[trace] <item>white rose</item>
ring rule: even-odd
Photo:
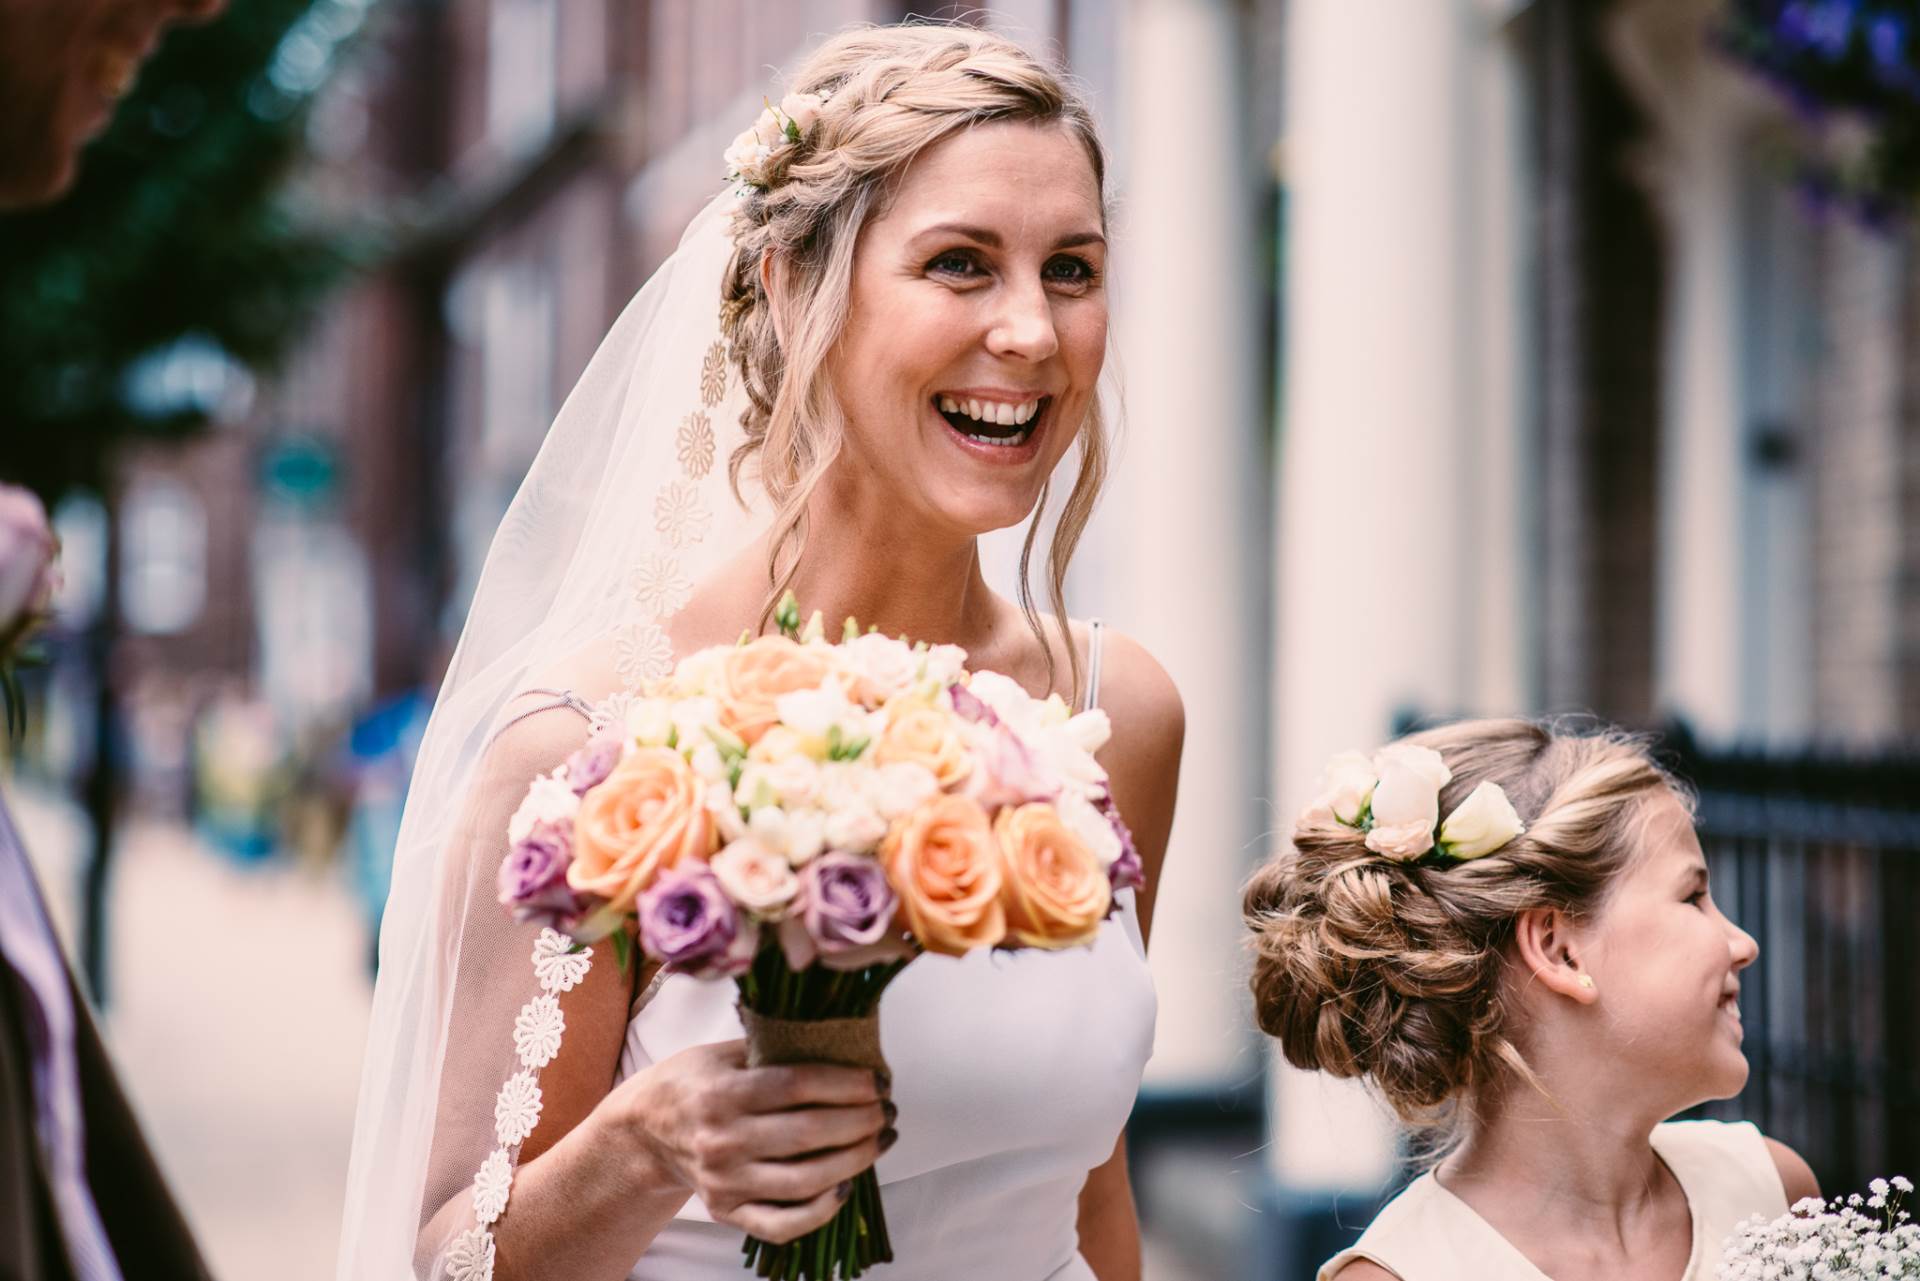
[[[905,642],[876,633],[866,633],[837,647],[839,660],[869,702],[884,702],[910,689],[917,678],[920,667],[919,656]]]
[[[788,810],[817,801],[820,787],[819,767],[810,757],[793,753],[762,764],[764,776],[778,798],[778,803]]]
[[[875,849],[888,832],[889,824],[873,806],[862,803],[828,809],[825,814],[824,837],[826,847],[852,853],[868,853]]]
[[[1378,778],[1373,762],[1362,752],[1345,750],[1330,760],[1319,781],[1319,796],[1336,820],[1349,826],[1356,826],[1373,795]]]
[[[625,730],[630,741],[640,746],[665,746],[676,728],[672,712],[673,705],[661,698],[642,697],[634,699],[627,708],[625,718]]]
[[[1026,736],[1029,731],[1037,726],[1037,711],[1035,702],[1017,682],[999,673],[988,671],[973,673],[967,685],[968,690],[991,708],[1005,724]]]
[[[733,797],[732,789],[723,774],[719,780],[707,782],[704,794],[705,807],[715,820],[715,826],[722,840],[728,842],[735,841],[747,834],[748,828]]]
[[[1049,693],[1044,700],[1039,700],[1035,709],[1036,723],[1042,727],[1051,729],[1065,724],[1072,716],[1071,710],[1058,693]]]
[[[1392,744],[1376,753],[1371,764],[1378,780],[1370,800],[1374,826],[1365,839],[1368,849],[1404,861],[1421,856],[1432,848],[1434,829],[1438,822],[1439,792],[1452,776],[1438,752],[1429,748],[1407,744]]]
[[[933,646],[921,656],[923,678],[940,687],[944,687],[956,681],[964,671],[967,660],[967,652],[957,645],[943,644]]]
[[[508,832],[509,843],[516,844],[528,838],[536,824],[570,824],[577,818],[579,799],[564,779],[551,775],[535,778],[522,802],[510,820]]]
[[[733,902],[746,912],[763,920],[774,921],[785,916],[800,888],[799,881],[787,859],[773,852],[751,836],[734,840],[710,860],[711,870]]]
[[[1108,784],[1108,774],[1089,752],[1084,750],[1068,736],[1064,725],[1042,733],[1033,743],[1043,773],[1065,789],[1077,791],[1087,798],[1105,794]]]
[[[748,822],[749,833],[769,849],[787,858],[792,865],[799,866],[816,856],[825,846],[825,817],[817,810],[786,811],[777,806],[767,806],[753,811]]]
[[[1070,739],[1082,750],[1090,755],[1095,754],[1111,740],[1112,728],[1110,719],[1104,710],[1095,708],[1071,717],[1062,727]]]
[[[863,709],[851,702],[837,679],[829,678],[821,687],[781,694],[775,700],[775,710],[782,723],[800,734],[824,740],[837,727],[842,742],[850,742],[864,736],[866,723]]]
[[[790,93],[783,98],[780,104],[780,112],[794,123],[802,136],[806,135],[817,121],[824,103],[820,95],[808,93]]]
[[[725,152],[723,158],[730,171],[746,176],[756,169],[763,156],[763,148],[754,130],[750,129],[738,134]]]
[[[757,119],[753,128],[753,132],[759,143],[769,149],[777,147],[787,141],[784,123],[775,111],[770,108],[764,110]]]
[[[1083,796],[1070,791],[1062,793],[1053,803],[1064,825],[1094,853],[1103,869],[1110,869],[1123,853],[1119,837],[1111,822]]]
[[[704,782],[723,784],[731,796],[730,777],[730,768],[716,746],[710,741],[697,740],[688,758],[690,766]]]
[[[683,658],[676,666],[673,678],[673,684],[677,692],[687,696],[712,695],[717,692],[728,651],[726,647],[716,646],[698,651]]]
[[[882,818],[890,822],[906,815],[940,790],[938,780],[932,772],[920,764],[908,762],[898,762],[867,771],[863,780],[866,799]]]
[[[1440,828],[1439,843],[1444,853],[1455,859],[1466,860],[1482,857],[1499,849],[1524,832],[1525,828],[1502,788],[1492,781],[1482,781],[1447,818]]]

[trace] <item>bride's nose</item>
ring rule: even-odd
[[[1059,347],[1050,300],[1038,280],[1028,282],[1010,283],[999,291],[987,336],[987,345],[994,355],[1011,357],[1037,363],[1051,357]]]

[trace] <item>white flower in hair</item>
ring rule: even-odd
[[[1351,827],[1359,825],[1373,794],[1378,778],[1373,762],[1362,752],[1349,750],[1338,754],[1330,760],[1319,781],[1319,797],[1314,808],[1324,807],[1336,821]]]
[[[1398,742],[1378,751],[1371,762],[1378,779],[1371,798],[1372,827],[1364,838],[1367,849],[1400,861],[1411,861],[1431,851],[1438,822],[1439,793],[1452,776],[1437,750]]]
[[[1525,831],[1524,825],[1501,787],[1490,781],[1482,781],[1447,818],[1440,828],[1438,842],[1443,853],[1457,860],[1476,859],[1499,850]]]
[[[803,140],[816,124],[829,96],[824,93],[795,93],[786,95],[778,106],[768,104],[750,128],[737,135],[724,154],[728,179],[744,186],[765,187],[769,184],[771,162],[780,154]]]

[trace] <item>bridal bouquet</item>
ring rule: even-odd
[[[1141,864],[1094,756],[1111,732],[1103,711],[1074,714],[1056,694],[1039,700],[1003,674],[967,670],[964,650],[860,633],[850,619],[838,644],[826,641],[818,613],[803,629],[791,595],[776,613],[780,633],[688,655],[671,674],[609,708],[615,721],[551,774],[535,779],[509,826],[510,851],[500,870],[500,899],[522,920],[540,921],[582,945],[606,937],[626,964],[629,919],[644,954],[672,971],[736,982],[751,1063],[834,1062],[882,1069],[876,1008],[885,986],[920,952],[961,955],[980,948],[1064,948],[1092,944],[1119,891],[1141,884]],[[763,1277],[848,1278],[892,1257],[875,1174],[866,1171],[833,1221],[791,1244],[746,1240],[746,1264]]]
[[[1788,1214],[1769,1221],[1758,1215],[1742,1224],[1729,1240],[1717,1273],[1721,1281],[1860,1281],[1870,1278],[1920,1278],[1920,1229],[1900,1203],[1914,1189],[1910,1179],[1873,1179],[1867,1196],[1853,1194],[1843,1200],[1808,1197],[1796,1203]]]

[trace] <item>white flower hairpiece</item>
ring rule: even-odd
[[[807,137],[817,123],[830,95],[823,93],[792,93],[785,96],[777,106],[769,102],[752,127],[740,133],[724,153],[728,179],[743,187],[767,188],[774,159]]]
[[[1303,815],[1303,821],[1333,821],[1365,833],[1366,848],[1400,862],[1412,862],[1434,851],[1457,862],[1479,858],[1501,849],[1526,830],[1500,785],[1484,780],[1442,822],[1439,818],[1439,794],[1453,776],[1438,752],[1426,747],[1396,742],[1369,756],[1353,750],[1335,756],[1321,777],[1319,797]]]

